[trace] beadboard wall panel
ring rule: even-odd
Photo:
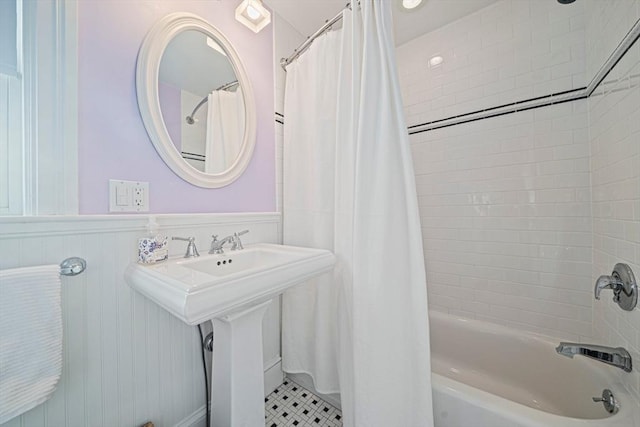
[[[90,427],[137,426],[152,420],[157,427],[174,426],[204,407],[204,386],[198,329],[188,326],[130,288],[123,279],[124,268],[137,257],[137,239],[145,234],[146,216],[78,217],[22,218],[0,218],[0,269],[58,263],[68,256],[80,256],[87,260],[87,270],[79,276],[62,278],[62,293],[64,340],[64,362],[62,378],[55,393],[49,401],[6,423],[2,427]],[[205,252],[212,233],[226,235],[246,228],[251,232],[244,237],[245,243],[264,242],[278,243],[279,214],[230,214],[226,215],[158,215],[161,233],[171,236],[195,236],[201,251]],[[279,360],[279,302],[275,301],[264,321],[264,359],[266,368]],[[184,242],[170,242],[170,256],[182,256],[185,248]]]

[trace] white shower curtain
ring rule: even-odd
[[[244,137],[245,121],[245,108],[242,90],[239,86],[236,91],[220,90],[214,90],[208,97],[207,103],[208,107],[205,147],[205,173],[220,173],[228,169],[236,160]]]
[[[344,12],[342,30],[329,33],[314,42],[310,49],[288,67],[285,104],[284,191],[284,243],[332,249],[338,259],[334,275],[327,275],[286,293],[283,299],[283,364],[285,371],[310,374],[319,392],[340,392],[345,426],[371,427],[382,426],[432,426],[429,338],[425,273],[416,192],[408,139],[402,108],[392,40],[391,1],[361,0],[361,6]]]

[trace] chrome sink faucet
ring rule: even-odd
[[[208,254],[224,254],[224,245],[228,243],[232,244],[231,250],[240,250],[244,249],[240,237],[248,232],[248,230],[243,230],[243,231],[235,233],[226,237],[221,240],[218,240],[218,235],[212,235],[213,241],[212,239],[211,247]]]
[[[621,347],[615,348],[589,344],[561,342],[556,349],[557,353],[571,358],[575,355],[582,355],[587,357],[622,369],[626,372],[632,372],[632,360],[631,356],[627,350]]]
[[[218,235],[212,235],[212,238],[211,247],[209,251],[209,254],[221,254],[225,253],[223,248],[226,243],[234,242],[233,241],[235,236],[231,235],[226,237],[221,240],[218,240]]]

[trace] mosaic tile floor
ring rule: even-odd
[[[272,427],[296,426],[300,427],[342,427],[342,415],[340,410],[329,404],[314,394],[289,379],[285,379],[284,383],[268,396],[265,399],[265,427]]]

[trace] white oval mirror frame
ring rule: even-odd
[[[248,76],[240,59],[234,48],[224,35],[204,19],[194,14],[178,12],[165,16],[154,25],[145,38],[138,55],[136,71],[136,89],[139,109],[147,132],[157,152],[170,169],[184,180],[196,186],[207,188],[219,188],[227,185],[239,178],[246,169],[252,157],[256,140],[256,115],[254,95]],[[158,91],[159,70],[163,54],[170,41],[180,33],[189,30],[199,31],[219,42],[226,52],[232,63],[245,97],[246,126],[240,151],[234,163],[225,171],[215,174],[201,172],[189,165],[174,146],[162,116]]]

